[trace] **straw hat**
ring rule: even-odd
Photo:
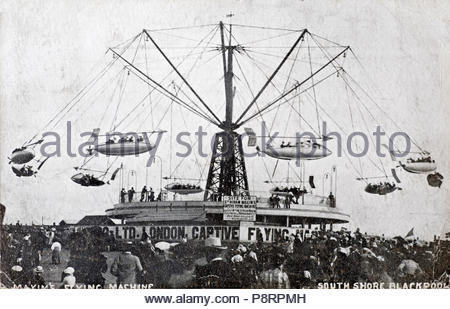
[[[156,248],[160,249],[161,251],[165,251],[170,249],[171,248],[171,244],[167,242],[162,241],[157,243],[153,246]]]
[[[217,237],[210,237],[206,239],[205,240],[205,247],[215,248],[220,249],[227,249],[227,247],[226,246],[222,246],[221,241],[221,239]]]
[[[234,263],[239,263],[243,262],[243,258],[240,254],[236,254],[238,255],[234,255],[231,259],[231,262]]]
[[[39,265],[40,266],[35,267],[33,270],[33,272],[38,273],[43,273],[43,267]]]
[[[349,251],[348,248],[340,247],[338,248],[338,252],[344,254],[348,256],[349,255]]]
[[[240,244],[239,245],[237,249],[241,252],[244,253],[248,252],[247,251],[247,249],[244,245]]]
[[[66,267],[68,268],[64,269],[63,273],[65,274],[69,274],[72,275],[75,271],[73,267]]]

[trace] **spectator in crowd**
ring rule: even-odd
[[[15,285],[25,285],[27,282],[26,274],[24,273],[23,268],[19,265],[13,265],[15,266],[11,267],[10,277],[12,281]]]
[[[86,266],[86,270],[87,270],[85,278],[86,278],[84,283],[88,285],[101,286],[102,288],[105,284],[105,278],[103,277],[103,273],[107,272],[108,269],[107,260],[105,256],[97,250],[93,250],[88,257],[88,262]]]
[[[52,227],[49,232],[48,241],[48,245],[51,245],[53,242],[54,236],[55,238],[56,229],[53,227]]]
[[[147,233],[144,233],[141,241],[135,249],[135,254],[139,259],[144,270],[137,274],[137,279],[138,283],[154,282],[154,276],[156,261],[157,260],[155,256],[156,252],[154,247]]]
[[[45,286],[46,284],[46,282],[43,276],[43,268],[42,266],[38,266],[33,269],[33,275],[31,279],[29,281],[29,286],[33,285],[40,286]]]
[[[34,260],[33,247],[31,240],[31,235],[28,233],[24,236],[21,251],[21,265],[25,274],[29,273],[32,269],[34,264]]]
[[[418,263],[411,259],[404,259],[406,260],[402,260],[397,269],[397,274],[398,281],[407,283],[420,281],[420,280],[423,275],[423,271]]]
[[[214,237],[210,237],[205,240],[205,253],[206,259],[208,263],[203,266],[199,266],[196,271],[196,276],[199,280],[200,286],[204,288],[226,288],[232,276],[231,271],[226,261],[226,251],[227,247],[222,246],[220,238]]]
[[[59,288],[64,289],[71,289],[75,287],[76,282],[76,278],[74,275],[75,269],[72,267],[67,267],[63,272],[63,279],[59,287]]]
[[[136,284],[136,276],[137,272],[142,272],[143,268],[139,258],[131,253],[131,248],[132,243],[128,243],[122,248],[122,253],[115,258],[113,263],[111,267],[111,274],[117,277],[117,284]]]
[[[259,277],[259,283],[261,288],[269,288],[274,289],[272,288],[283,289],[290,289],[290,284],[289,279],[287,274],[284,270],[284,258],[280,253],[273,259],[273,267],[267,270],[262,272]]]
[[[52,264],[58,265],[61,263],[61,259],[60,254],[61,256],[61,251],[62,247],[60,242],[56,241],[54,241],[51,246],[52,256]]]

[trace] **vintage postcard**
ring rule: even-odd
[[[185,289],[356,289],[448,289],[450,277],[449,128],[449,1],[268,0],[264,1],[117,1],[34,0],[30,1],[4,1],[0,8],[0,196],[1,208],[0,277],[2,289]],[[303,295],[279,294],[301,303]],[[182,298],[171,303],[190,303],[189,294]]]

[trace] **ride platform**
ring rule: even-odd
[[[191,222],[202,222],[206,224],[211,224],[230,225],[237,224],[240,222],[228,221],[223,221],[224,205],[224,201],[211,201],[191,200],[141,201],[138,199],[133,199],[130,203],[127,198],[126,202],[120,202],[116,204],[111,208],[106,210],[107,216],[117,219],[121,219],[123,223],[148,225],[164,223],[171,224],[179,224]],[[281,201],[279,207],[271,205],[267,198],[257,198],[256,209],[256,220],[254,224],[283,226],[287,227],[300,225],[305,226],[329,224],[341,224],[348,223],[350,219],[350,215],[346,213],[341,209],[336,207],[330,207],[330,202],[328,197],[313,195],[305,195],[304,198],[299,200],[299,204],[291,203],[287,209]],[[134,196],[140,196],[138,192]]]

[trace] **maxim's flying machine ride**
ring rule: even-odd
[[[247,147],[256,151],[258,160],[262,160],[269,184],[275,185],[268,191],[273,196],[295,196],[296,201],[317,189],[314,179],[313,171],[307,169],[306,163],[333,157],[332,143],[337,140],[321,131],[321,122],[327,122],[344,137],[357,130],[368,133],[370,144],[375,145],[369,128],[378,125],[385,129],[395,122],[360,83],[353,76],[352,69],[361,70],[362,65],[352,49],[304,29],[288,29],[220,23],[214,24],[164,29],[144,30],[128,40],[108,50],[108,61],[77,95],[60,109],[43,128],[21,147],[14,150],[9,158],[14,173],[20,177],[33,176],[49,158],[35,159],[35,148],[43,143],[45,137],[37,138],[46,130],[59,128],[66,119],[79,126],[94,128],[84,148],[85,155],[81,163],[74,169],[78,172],[71,177],[72,181],[84,187],[95,187],[110,183],[124,167],[116,165],[119,158],[132,160],[133,156],[156,152],[156,141],[165,130],[153,129],[168,125],[166,120],[170,117],[170,147],[172,151],[174,125],[180,130],[199,124],[188,118],[193,116],[204,124],[221,129],[214,136],[210,160],[202,165],[196,156],[193,164],[199,168],[199,178],[191,178],[196,172],[192,167],[187,177],[175,177],[181,161],[165,179],[179,179],[164,186],[167,191],[182,195],[203,193],[204,201],[222,201],[225,196],[251,196],[244,153],[243,135],[237,132],[243,128],[248,139]],[[361,181],[366,182],[365,193],[384,195],[400,190],[400,181],[395,168],[385,169],[386,163],[370,154],[363,158],[350,156],[347,150],[343,150],[344,156]],[[427,174],[429,186],[440,187],[443,177],[436,172],[437,166],[430,153],[424,150],[413,140],[413,144],[419,149],[419,157],[398,161],[399,167],[411,174]],[[286,173],[295,175],[280,183],[273,178]],[[271,173],[265,161],[267,155],[273,168]],[[297,133],[309,131],[311,135],[298,137]],[[396,161],[396,150],[390,150],[391,158]],[[38,165],[36,172],[30,164],[34,159]],[[357,150],[361,148],[361,141],[352,143]],[[139,132],[125,136],[116,132]],[[207,173],[206,182],[201,186],[205,169]],[[265,130],[259,135],[255,132],[259,126]],[[198,179],[197,183],[188,183],[188,179]],[[218,116],[222,108],[224,113],[223,119]],[[295,161],[300,161],[299,167],[293,167]],[[373,171],[380,174],[365,176]],[[174,112],[178,119],[173,122]]]

